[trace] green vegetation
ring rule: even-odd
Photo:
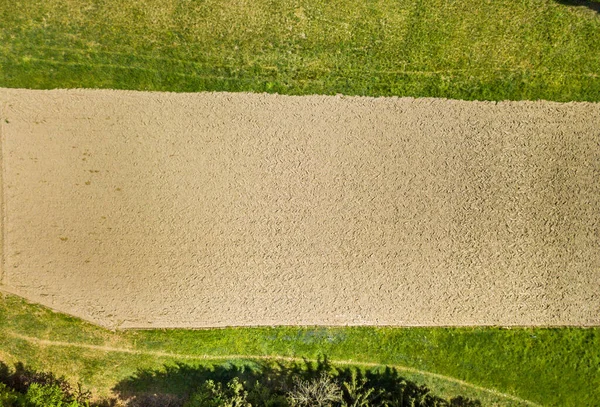
[[[41,385],[34,382],[25,393],[21,393],[14,390],[0,382],[0,406],[5,407],[87,407],[88,405],[77,401],[64,394],[60,387],[53,385]]]
[[[91,395],[90,393],[82,390],[80,386],[75,390],[64,378],[58,378],[50,372],[39,372],[26,368],[20,363],[16,364],[15,369],[11,370],[6,364],[0,362],[0,407],[87,407],[88,401]]]
[[[355,368],[333,368],[326,360],[315,363],[293,364],[275,364],[271,362],[264,362],[257,370],[246,366],[234,369],[217,369],[213,371],[205,370],[206,374],[201,386],[195,386],[183,407],[242,407],[263,406],[296,407],[402,407],[420,406],[425,407],[481,407],[479,402],[461,397],[445,400],[429,393],[426,387],[416,385],[401,378],[396,370],[390,369],[363,372]]]
[[[43,89],[76,87],[176,91],[233,91],[276,92],[284,94],[335,94],[383,96],[389,95],[443,97],[472,100],[535,99],[600,101],[600,17],[596,3],[583,0],[426,0],[259,0],[251,1],[207,0],[2,0],[0,6],[0,86]]]
[[[250,356],[303,357],[313,359],[326,354],[335,366],[337,361],[348,361],[359,366],[395,365],[407,380],[426,385],[436,394],[448,399],[458,395],[481,400],[484,405],[525,405],[502,395],[484,390],[489,389],[547,406],[579,406],[600,404],[600,329],[574,329],[424,328],[373,328],[369,327],[323,328],[282,327],[278,328],[237,328],[202,330],[140,330],[112,332],[26,302],[16,297],[5,295],[0,302],[0,360],[12,364],[20,361],[34,369],[48,370],[65,376],[74,383],[79,380],[95,394],[107,396],[116,384],[136,375],[140,370],[163,371],[179,362],[198,367],[218,360],[235,363]]]
[[[279,362],[272,360],[236,365],[224,365],[191,367],[183,364],[169,367],[166,371],[142,370],[132,377],[118,383],[114,390],[119,397],[91,400],[91,394],[78,385],[76,389],[62,377],[58,379],[53,373],[36,371],[19,364],[12,369],[0,362],[0,407],[102,407],[126,404],[130,407],[295,407],[480,407],[481,402],[460,396],[447,400],[431,393],[427,387],[406,380],[393,368],[363,370],[355,367],[333,367],[325,358],[314,362]]]

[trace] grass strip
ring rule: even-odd
[[[212,0],[134,0],[123,3],[117,0],[16,0],[0,2],[0,86],[42,89],[57,88],[104,88],[182,92],[215,91],[274,92],[293,95],[342,93],[347,95],[437,97],[472,100],[511,100],[600,101],[600,14],[593,8],[599,4],[585,1],[524,0],[517,2],[510,0],[483,1],[477,0],[373,0],[369,1],[281,0],[232,1]]]

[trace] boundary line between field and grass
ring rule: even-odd
[[[2,285],[4,274],[4,260],[5,256],[4,249],[5,238],[6,220],[5,212],[4,189],[4,155],[3,151],[4,137],[4,121],[7,120],[4,116],[4,102],[2,97],[3,95],[2,90],[0,90],[0,287]]]
[[[36,338],[9,331],[5,331],[7,335],[19,339],[45,346],[72,347],[109,352],[114,352],[138,355],[147,355],[159,357],[178,359],[205,360],[223,360],[238,359],[267,360],[272,359],[290,362],[300,362],[305,361],[316,362],[316,359],[273,355],[244,355],[240,354],[224,355],[198,355],[171,353],[167,352],[114,347],[73,342],[57,341]],[[333,365],[341,365],[371,367],[387,366],[398,370],[422,375],[451,382],[480,391],[535,407],[544,407],[534,402],[520,398],[516,396],[480,386],[452,377],[401,365],[370,362],[364,362],[348,360],[327,360]]]

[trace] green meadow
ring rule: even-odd
[[[4,0],[0,2],[0,87],[48,88],[105,88],[181,92],[228,91],[275,92],[282,94],[335,94],[381,96],[439,97],[472,100],[511,100],[600,101],[600,3],[581,0],[256,0],[249,1],[207,0]]]

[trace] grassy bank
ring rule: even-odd
[[[493,1],[401,0],[357,1],[293,0],[220,1],[214,0],[136,0],[125,2],[114,0],[13,0],[0,3],[0,86],[32,88],[105,88],[172,91],[263,91],[287,94],[319,94],[431,96],[464,99],[497,100],[543,99],[560,101],[579,100],[600,101],[600,14],[593,9],[598,3],[569,0],[497,0]]]
[[[238,360],[244,355],[262,356],[266,355],[315,358],[324,353],[332,360],[394,365],[402,367],[407,378],[426,385],[439,394],[449,396],[460,394],[479,399],[490,405],[527,405],[498,394],[504,393],[547,406],[571,406],[594,405],[600,403],[600,357],[596,350],[600,348],[600,329],[576,329],[420,328],[403,329],[391,328],[269,328],[197,330],[160,330],[112,332],[26,302],[16,297],[5,295],[0,300],[0,359],[10,364],[20,360],[33,368],[51,370],[74,379],[78,378],[97,393],[106,395],[117,383],[132,377],[138,369],[157,371],[178,361],[194,365],[205,364],[213,359],[220,362]]]

